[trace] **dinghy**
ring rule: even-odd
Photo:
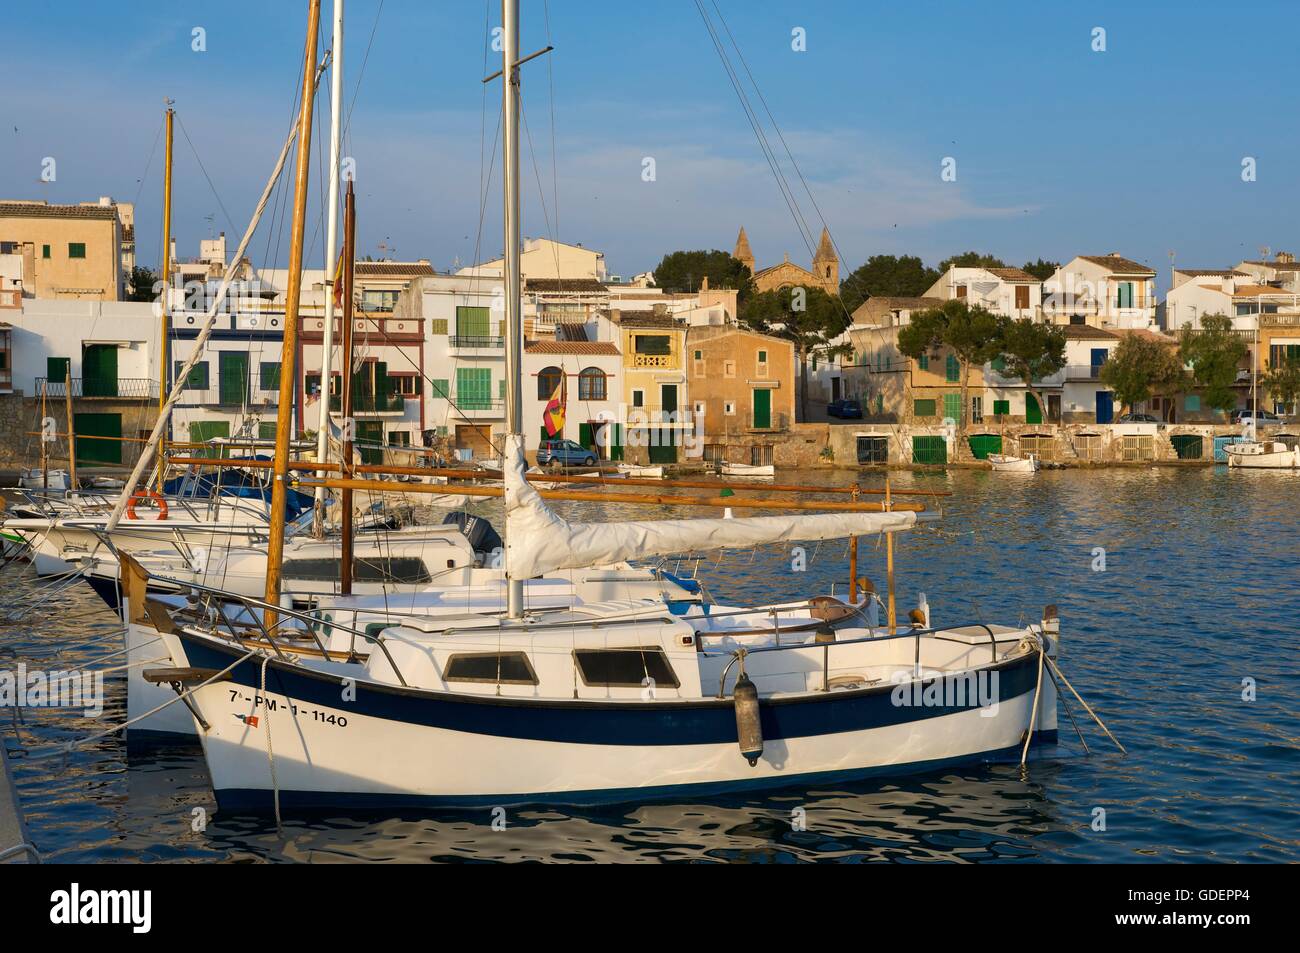
[[[721,467],[721,475],[731,477],[770,477],[775,475],[775,467],[771,465],[752,465],[740,463],[722,462]]]
[[[1026,473],[1035,473],[1041,468],[1036,455],[1032,454],[1023,457],[1000,454],[989,454],[987,458],[991,465],[993,470],[997,472]]]

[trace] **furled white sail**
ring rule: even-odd
[[[917,516],[914,512],[801,514],[727,519],[710,518],[596,523],[571,523],[553,513],[525,478],[526,464],[520,435],[507,438],[505,466],[506,538],[506,570],[511,579],[528,579],[555,570],[588,567],[675,553],[697,552],[728,547],[746,547],[773,543],[833,539],[907,529],[914,525]]]

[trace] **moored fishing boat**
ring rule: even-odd
[[[775,467],[771,465],[754,465],[739,463],[723,462],[720,467],[722,476],[735,477],[769,477],[775,475]]]
[[[1261,469],[1291,469],[1300,468],[1300,447],[1293,448],[1279,441],[1250,441],[1226,444],[1223,448],[1230,468]]]
[[[1038,472],[1040,465],[1036,455],[1030,454],[1023,457],[1000,454],[989,454],[987,458],[995,472],[1030,473]]]

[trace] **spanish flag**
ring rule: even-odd
[[[561,378],[543,413],[543,419],[548,435],[553,438],[560,436],[564,430],[567,395],[567,377],[561,373]]]
[[[336,310],[341,310],[343,306],[343,295],[344,289],[343,282],[344,256],[342,250],[340,252],[333,280],[333,297],[334,305]]]

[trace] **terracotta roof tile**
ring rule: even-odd
[[[355,276],[360,277],[383,277],[396,278],[433,276],[437,273],[428,262],[393,262],[389,261],[371,262],[357,261],[355,265]]]
[[[594,279],[552,279],[528,278],[525,283],[526,290],[537,291],[606,293],[608,289],[605,284]]]
[[[16,217],[21,218],[52,217],[115,220],[117,216],[116,208],[112,206],[88,205],[51,205],[44,203],[6,202],[0,204],[0,217]]]
[[[1114,340],[1120,336],[1110,330],[1089,325],[1064,325],[1063,329],[1066,339],[1089,340]]]
[[[1117,274],[1134,275],[1145,275],[1154,276],[1155,272],[1146,266],[1118,255],[1090,256],[1078,256],[1086,261],[1099,265]]]
[[[1041,280],[1019,268],[986,268],[985,270],[999,278],[1007,281],[1037,283],[1041,283]]]
[[[525,342],[525,352],[539,354],[603,355],[616,356],[620,354],[618,348],[610,342],[574,341],[546,341],[537,340]]]

